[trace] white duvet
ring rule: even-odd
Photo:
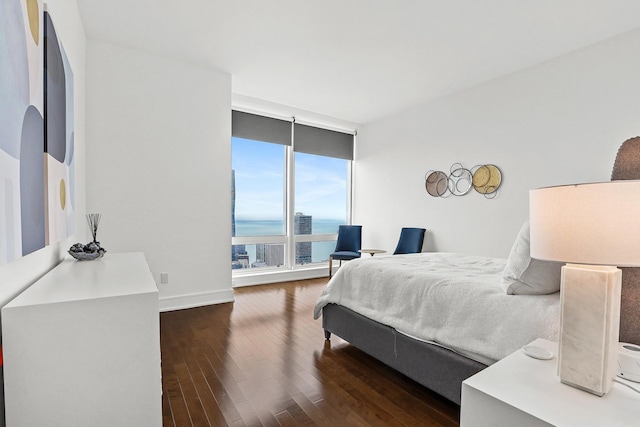
[[[393,327],[399,332],[424,341],[434,342],[485,364],[494,363],[539,337],[557,341],[559,320],[559,293],[548,295],[506,295],[500,286],[501,276],[507,260],[447,253],[422,253],[418,254],[366,257],[344,263],[328,284],[316,303],[314,318],[319,318],[325,305],[331,303],[339,304],[380,323]]]

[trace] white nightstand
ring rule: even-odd
[[[614,383],[612,390],[601,398],[561,383],[557,374],[557,344],[544,339],[538,339],[531,344],[552,350],[555,356],[549,360],[540,360],[529,357],[519,350],[466,380],[462,383],[461,427],[506,426],[526,427],[531,426],[640,426],[640,395],[620,384]],[[629,383],[640,389],[640,383]]]

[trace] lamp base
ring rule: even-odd
[[[561,382],[600,396],[604,395],[611,389],[616,370],[616,364],[620,317],[621,281],[621,270],[611,266],[599,266],[567,264],[562,269],[560,336],[559,340],[558,371]]]

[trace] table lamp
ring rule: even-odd
[[[531,257],[536,259],[567,262],[562,268],[560,299],[561,308],[559,338],[558,371],[561,382],[601,396],[611,389],[616,370],[620,317],[621,271],[618,267],[640,267],[640,179],[598,183],[582,184],[543,188],[530,191],[530,241]]]

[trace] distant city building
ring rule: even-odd
[[[232,236],[236,236],[235,212],[235,201],[236,197],[235,180],[235,170],[232,170],[232,185],[231,190],[232,212]]]
[[[308,235],[312,234],[312,215],[305,215],[301,212],[296,212],[294,219],[294,235]],[[312,262],[312,242],[300,242],[295,244],[295,264],[306,264]]]
[[[232,263],[232,269],[236,269],[249,268],[250,266],[249,256],[246,252],[245,254],[238,254],[237,256],[237,260],[233,262]]]
[[[276,266],[280,266],[284,265],[284,244],[256,244],[256,261],[252,265],[253,267]]]
[[[244,267],[244,263],[238,263],[239,259],[239,256],[247,255],[245,245],[232,245],[231,262],[232,260],[232,269],[248,268],[248,261],[246,267]],[[235,206],[236,191],[235,186],[235,170],[232,170],[232,186],[231,190],[232,208],[232,236],[236,236]]]
[[[247,253],[245,245],[232,245],[232,261],[237,261],[239,256],[243,255],[247,255]]]
[[[265,262],[261,261],[257,261],[251,264],[252,269],[253,268],[257,268],[266,267],[268,266]]]

